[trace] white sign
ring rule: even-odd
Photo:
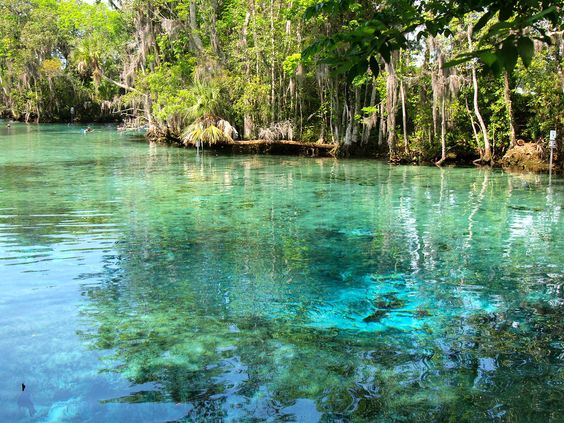
[[[556,130],[551,130],[550,133],[550,148],[552,149],[556,148]]]

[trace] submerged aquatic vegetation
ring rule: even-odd
[[[558,182],[547,190],[542,178],[522,183],[523,178],[495,171],[396,167],[360,161],[309,160],[284,157],[224,157],[137,143],[100,129],[84,140],[69,127],[16,127],[16,137],[7,139],[0,162],[0,265],[5,301],[1,302],[0,349],[0,392],[8,399],[22,378],[30,390],[38,419],[96,421],[324,420],[377,421],[558,421],[561,413],[562,311],[562,185]],[[16,399],[0,411],[0,420],[17,421],[20,417]],[[79,187],[61,181],[82,181]]]

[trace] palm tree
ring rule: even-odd
[[[194,145],[199,147],[205,143],[211,145],[219,143],[233,143],[239,134],[234,127],[227,121],[211,115],[206,116],[198,119],[188,126],[183,132],[182,139],[185,145]]]
[[[73,60],[76,64],[77,71],[82,75],[85,76],[90,74],[95,85],[98,86],[102,80],[103,74],[101,66],[104,49],[100,39],[95,37],[86,37],[73,52]]]
[[[185,145],[194,145],[198,146],[205,143],[211,145],[219,143],[232,143],[238,136],[237,130],[227,121],[218,116],[221,109],[221,89],[217,82],[213,77],[203,77],[200,69],[196,69],[195,74],[195,79],[191,88],[194,100],[193,104],[187,109],[187,118],[193,122],[184,129],[182,136],[182,140]]]

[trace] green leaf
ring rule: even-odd
[[[387,26],[381,20],[377,19],[372,19],[367,22],[367,25],[375,29],[376,30],[383,31],[387,29]]]
[[[379,64],[374,56],[371,56],[369,59],[369,66],[374,78],[377,78],[379,74],[380,70]]]
[[[356,77],[363,75],[366,72],[367,68],[366,63],[356,63],[350,70],[347,75],[349,83],[353,83]]]
[[[386,43],[382,45],[380,49],[380,53],[382,56],[382,57],[386,63],[390,63],[391,55],[390,46]]]
[[[510,73],[514,68],[518,58],[518,52],[514,42],[514,37],[509,37],[504,41],[502,46],[498,53],[498,57],[500,57],[506,70]]]
[[[479,56],[480,60],[488,66],[492,66],[497,60],[497,55],[491,52],[484,52],[479,54]]]
[[[511,29],[512,25],[511,23],[507,22],[499,22],[495,24],[488,30],[487,35],[487,37],[491,37],[505,30],[507,30]]]
[[[474,27],[473,30],[474,33],[478,33],[486,24],[491,18],[493,16],[494,12],[493,10],[486,12],[478,21]]]
[[[333,70],[334,74],[339,75],[350,73],[352,67],[353,68],[355,63],[351,62],[346,62],[336,66]]]
[[[511,17],[513,13],[512,4],[509,2],[502,5],[499,11],[499,20],[502,21],[506,21]]]
[[[550,7],[537,14],[534,15],[527,19],[527,21],[526,21],[528,25],[532,25],[534,23],[541,20],[547,16],[552,14],[556,14],[557,16],[557,9],[555,5],[554,5]]]
[[[489,67],[493,74],[497,76],[501,75],[501,74],[504,69],[503,64],[499,61],[501,60],[496,60],[496,61],[489,66]]]
[[[369,37],[373,35],[375,31],[375,28],[370,26],[363,26],[353,31],[350,35],[362,38],[363,37]]]
[[[534,54],[534,43],[530,38],[526,37],[520,37],[517,42],[517,48],[519,55],[521,58],[525,67],[529,67],[532,61]]]
[[[443,68],[448,68],[456,66],[462,63],[468,62],[471,59],[468,57],[462,57],[460,56],[447,62],[443,65],[445,67]]]

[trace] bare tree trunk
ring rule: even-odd
[[[299,116],[299,136],[301,137],[303,133],[303,109],[304,107],[303,102],[304,70],[303,65],[299,62],[296,72],[296,85],[297,83],[296,91],[296,112],[297,112],[298,107],[300,111]],[[301,26],[299,22],[296,26],[296,38],[297,44],[300,50],[302,49],[302,41]],[[323,86],[326,87],[328,86],[327,79],[327,75],[324,71],[323,78]],[[296,115],[296,119],[298,118]]]
[[[430,64],[431,75],[432,95],[433,93],[432,105],[433,137],[435,137],[438,131],[438,102],[439,104],[438,96],[438,92],[437,88],[439,84],[438,80],[439,76],[438,74],[434,72],[432,67]],[[432,57],[432,52],[436,50],[435,40],[432,36],[428,38],[428,43],[429,57]],[[429,58],[429,65],[431,61]],[[439,60],[440,63],[440,57]]]
[[[351,143],[357,143],[358,141],[359,124],[356,120],[356,116],[359,115],[361,103],[360,98],[359,88],[355,86],[355,91],[354,110],[349,118],[352,125]]]
[[[275,89],[275,43],[274,20],[274,0],[270,0],[270,30],[271,52],[271,121],[275,123],[276,117],[276,112]]]
[[[443,94],[441,105],[441,159],[435,164],[438,166],[442,165],[442,164],[446,159],[446,114],[445,101],[445,97]]]
[[[189,23],[192,41],[197,52],[201,52],[203,49],[203,44],[201,38],[199,34],[199,27],[197,22],[196,7],[196,0],[191,0],[189,10]]]
[[[504,73],[504,96],[507,109],[508,118],[510,131],[510,149],[516,145],[516,130],[514,122],[513,109],[510,86],[509,76],[507,70]]]
[[[333,119],[334,131],[335,142],[340,144],[341,140],[341,134],[343,131],[342,122],[339,118],[339,111],[341,106],[340,103],[340,97],[338,93],[339,89],[339,82],[336,76],[332,82],[332,90],[333,106],[331,110],[335,110],[335,114]],[[345,92],[345,99],[346,97],[346,90]]]
[[[397,81],[394,63],[393,64],[394,59],[392,56],[390,63],[385,66],[388,74],[387,81],[386,101],[387,123],[387,138],[389,153],[389,158],[392,159],[395,153],[395,148],[396,134],[395,130],[397,107]]]
[[[249,5],[251,9],[250,10],[252,17],[252,23],[253,21],[252,29],[253,41],[255,53],[255,59],[256,75],[258,78],[259,72],[259,56],[258,41],[257,34],[256,9],[255,0],[251,0]]]
[[[473,102],[474,106],[474,112],[478,120],[479,125],[481,130],[484,141],[484,154],[481,161],[487,162],[491,162],[492,158],[490,142],[488,134],[487,128],[480,112],[479,108],[478,97],[479,93],[476,72],[475,64],[471,61],[471,69],[473,86],[474,94]],[[468,37],[469,49],[472,50],[472,25],[469,25],[468,32]]]
[[[329,118],[329,127],[331,135],[331,140],[333,144],[338,144],[338,139],[335,134],[334,115],[333,111],[335,110],[335,102],[333,94],[333,85],[331,77],[327,77],[327,85],[329,92],[328,91],[329,99],[329,108],[328,112]]]
[[[317,67],[316,76],[318,87],[320,105],[323,107],[325,100],[324,79],[324,75],[321,71],[321,67]],[[326,132],[327,120],[325,112],[321,117],[321,124],[320,135],[319,139],[324,140],[326,136]],[[295,112],[293,116],[296,116]],[[325,110],[324,108],[321,110]],[[293,99],[292,102],[293,104]]]
[[[362,143],[365,144],[369,141],[371,134],[372,130],[375,126],[377,122],[378,113],[374,111],[370,116],[367,121],[365,131],[363,132],[363,136]],[[373,83],[372,87],[372,91],[369,106],[373,107],[376,106],[375,104],[377,92],[376,86]]]
[[[220,50],[219,41],[217,33],[217,19],[216,14],[217,16],[218,5],[217,0],[211,0],[211,6],[210,29],[210,39],[213,50],[216,56],[220,57]]]
[[[343,144],[347,146],[351,144],[352,134],[352,124],[353,126],[352,119],[351,115],[352,115],[351,107],[349,105],[349,95],[346,95],[344,102],[343,112],[341,121],[341,125],[345,130],[345,134]]]
[[[482,156],[482,150],[480,146],[480,142],[479,133],[477,132],[474,119],[473,114],[469,108],[467,99],[465,99],[465,104],[467,112],[469,115],[471,123],[472,129],[476,143],[477,144],[480,156],[480,159],[478,159],[478,161],[480,160]]]
[[[241,41],[240,42],[241,51],[246,52],[248,47],[247,34],[248,36],[248,27],[250,22],[251,14],[249,9],[246,14],[242,29]],[[243,139],[251,139],[253,131],[253,125],[252,118],[249,113],[245,113],[243,119]],[[249,57],[245,54],[245,73],[248,79],[250,78],[250,62]]]
[[[384,118],[385,114],[384,113],[384,103],[382,102],[379,107],[380,111],[380,120],[378,136],[378,146],[381,147],[383,142],[384,135],[386,131],[386,122]]]
[[[405,92],[403,79],[401,79],[400,82],[401,106],[402,104],[402,120],[403,130],[404,146],[404,150],[405,154],[408,154],[409,150],[408,146],[407,127],[407,118],[406,107]]]
[[[248,47],[248,43],[247,39],[248,33],[248,29],[251,17],[251,12],[247,10],[246,14],[242,29],[241,39],[240,43],[241,51],[246,52]],[[250,72],[250,67],[248,55],[245,55],[245,72],[248,76]]]
[[[244,139],[251,139],[253,134],[254,128],[254,126],[253,121],[251,116],[247,114],[245,114],[244,119],[244,126],[243,135]]]

